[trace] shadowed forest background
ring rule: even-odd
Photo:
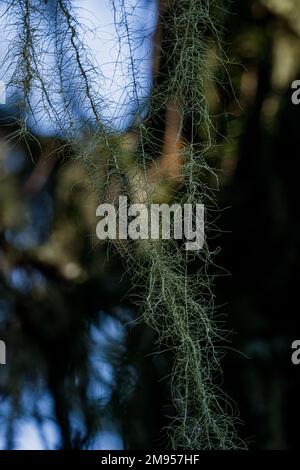
[[[107,246],[98,242],[95,232],[97,200],[80,163],[73,158],[71,149],[65,144],[63,135],[39,130],[38,122],[32,125],[34,139],[11,138],[19,128],[15,116],[16,102],[23,97],[15,97],[0,107],[0,337],[7,344],[7,364],[0,367],[0,449],[32,448],[37,449],[166,449],[169,445],[165,431],[174,413],[168,379],[173,359],[172,350],[166,351],[157,345],[157,333],[142,322],[135,322],[139,316],[136,300],[142,295],[142,289],[134,284],[117,251],[107,252]],[[232,400],[239,416],[238,433],[251,449],[292,449],[298,446],[300,371],[291,363],[291,343],[298,338],[298,292],[300,256],[299,248],[300,232],[298,198],[300,131],[300,107],[291,103],[291,83],[300,78],[300,5],[298,0],[232,0],[226,4],[223,39],[227,62],[218,71],[217,87],[208,90],[207,97],[216,133],[216,144],[207,158],[218,175],[216,230],[209,240],[210,251],[215,252],[214,265],[222,267],[214,282],[216,313],[228,335],[222,362],[223,372],[221,386]],[[152,126],[157,134],[162,135],[166,148],[177,131],[177,122],[171,111],[159,117]],[[126,136],[126,153],[134,146],[134,125],[130,118],[116,119],[115,140],[121,134]],[[153,29],[146,34],[168,54],[169,43],[153,21]],[[145,81],[160,68],[164,77],[163,62],[157,65],[155,52],[149,55]],[[162,175],[177,164],[166,150],[159,163]],[[163,2],[140,1],[145,10],[162,8]],[[102,2],[100,8],[111,8]]]

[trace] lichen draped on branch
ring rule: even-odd
[[[222,63],[221,39],[219,35],[222,12],[221,2],[216,0],[162,0],[158,2],[159,10],[157,26],[154,36],[152,89],[148,98],[142,102],[138,91],[140,84],[136,73],[138,65],[134,58],[134,44],[127,4],[122,0],[112,0],[117,34],[127,42],[128,56],[125,60],[132,82],[136,113],[129,131],[121,133],[112,130],[114,125],[104,119],[103,111],[107,105],[106,98],[101,95],[102,71],[95,63],[91,53],[84,45],[83,30],[69,0],[59,0],[48,2],[33,0],[14,0],[7,3],[6,15],[9,29],[15,33],[10,53],[5,62],[14,68],[9,85],[21,97],[19,118],[21,126],[14,138],[31,138],[27,122],[40,110],[47,113],[50,120],[63,136],[76,158],[83,165],[100,201],[111,200],[115,202],[120,194],[126,195],[131,201],[149,204],[153,202],[204,203],[207,211],[216,204],[210,181],[215,176],[206,159],[213,144],[213,125],[210,118],[206,89],[212,86],[217,66]],[[168,430],[171,446],[175,449],[226,449],[240,446],[235,430],[228,399],[216,384],[216,378],[220,373],[220,361],[223,333],[215,320],[214,297],[212,286],[212,259],[207,240],[204,247],[196,256],[197,270],[191,267],[195,260],[195,254],[189,254],[174,240],[143,240],[125,245],[116,242],[115,247],[121,251],[126,268],[134,275],[135,282],[144,287],[145,295],[137,300],[141,311],[140,320],[146,322],[159,333],[159,342],[170,349],[175,357],[170,383],[172,396],[176,414]],[[39,96],[38,103],[33,98],[38,90]]]

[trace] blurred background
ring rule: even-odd
[[[153,354],[156,349],[156,333],[149,327],[133,322],[139,316],[132,299],[140,293],[126,273],[120,256],[112,252],[108,260],[105,246],[98,243],[95,236],[97,202],[83,169],[64,146],[63,136],[38,108],[36,121],[30,123],[35,139],[12,143],[7,137],[17,131],[18,123],[14,117],[15,97],[8,94],[6,104],[0,105],[0,337],[7,344],[7,365],[0,365],[0,449],[50,449],[71,448],[94,449],[167,449],[167,440],[164,430],[172,413],[171,397],[166,377],[172,366],[172,356],[168,353]],[[291,82],[300,78],[300,0],[231,0],[227,5],[224,33],[225,52],[229,62],[219,72],[221,85],[208,95],[213,122],[217,131],[217,144],[210,156],[211,164],[218,169],[220,187],[217,193],[220,214],[218,218],[219,235],[210,240],[211,250],[221,248],[215,262],[231,274],[216,278],[215,289],[218,310],[231,334],[223,361],[223,388],[236,403],[240,413],[239,434],[252,449],[293,449],[298,445],[300,370],[291,363],[291,343],[300,336],[298,315],[299,251],[300,230],[298,200],[300,133],[300,107],[292,104]],[[101,85],[108,100],[105,118],[114,123],[116,135],[129,133],[132,116],[132,85],[119,59],[111,1],[78,1],[81,21],[89,27],[85,40],[104,69],[106,78]],[[151,89],[152,43],[156,25],[158,4],[153,0],[141,1],[135,10],[128,4],[132,26],[137,31],[135,52],[140,83],[140,99],[146,98]],[[9,32],[0,25],[1,59],[5,58],[9,42]],[[0,77],[4,82],[6,70]]]

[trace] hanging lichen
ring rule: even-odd
[[[27,121],[40,110],[47,113],[50,120],[59,131],[75,157],[85,168],[91,184],[101,202],[115,202],[120,194],[125,195],[132,201],[149,205],[154,202],[175,202],[181,204],[204,204],[210,222],[209,209],[215,206],[215,197],[210,182],[215,176],[206,159],[213,144],[213,126],[210,116],[206,92],[208,86],[212,87],[216,65],[222,65],[221,31],[220,21],[223,14],[221,2],[217,0],[188,0],[160,1],[157,27],[154,40],[153,83],[149,98],[143,102],[139,97],[132,38],[126,3],[122,0],[112,0],[117,34],[126,41],[129,54],[126,60],[128,72],[132,78],[136,112],[134,123],[128,132],[120,133],[113,131],[113,124],[104,120],[105,99],[101,94],[102,73],[94,64],[92,54],[84,45],[80,23],[73,12],[71,2],[67,0],[39,1],[33,0],[7,2],[6,18],[9,30],[13,33],[10,54],[6,59],[7,66],[14,68],[9,85],[19,97],[20,129],[11,139],[32,139]],[[225,449],[239,447],[228,399],[218,386],[223,334],[215,319],[214,296],[212,289],[212,255],[209,249],[209,225],[207,222],[205,247],[197,252],[187,252],[183,245],[173,240],[144,240],[126,244],[117,240],[114,245],[122,254],[125,266],[146,294],[137,300],[140,310],[140,321],[146,322],[158,332],[160,343],[171,350],[174,356],[174,367],[171,372],[170,385],[176,414],[169,429],[170,446],[175,449]],[[74,107],[80,107],[83,119],[74,118]],[[38,103],[33,102],[37,89],[40,97]],[[70,94],[70,85],[75,92]]]

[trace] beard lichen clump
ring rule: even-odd
[[[112,4],[118,36],[126,42],[127,58],[122,57],[132,78],[133,93],[135,97],[136,115],[130,131],[121,133],[112,130],[114,125],[102,117],[107,101],[101,94],[102,73],[82,40],[83,28],[73,11],[71,2],[63,0],[44,2],[32,0],[21,0],[7,3],[6,17],[11,33],[15,31],[15,37],[12,41],[11,55],[6,58],[10,66],[16,65],[9,84],[12,90],[22,98],[20,109],[20,134],[13,137],[31,138],[27,125],[30,115],[35,115],[32,105],[47,113],[53,127],[59,130],[76,159],[81,162],[100,201],[117,199],[119,194],[126,195],[131,201],[145,203],[172,201],[181,204],[204,204],[208,215],[210,207],[215,207],[215,197],[210,182],[211,176],[215,176],[206,159],[213,144],[213,126],[210,116],[206,90],[215,81],[216,64],[221,63],[220,19],[223,14],[220,1],[213,0],[160,0],[156,33],[154,37],[153,81],[150,96],[141,102],[138,92],[139,86],[134,55],[134,40],[127,6],[123,0],[114,0]],[[220,368],[222,334],[214,318],[215,313],[211,269],[213,264],[207,238],[203,248],[196,253],[187,251],[175,240],[138,240],[120,249],[126,265],[145,294],[138,302],[141,313],[140,318],[158,332],[160,344],[172,351],[174,364],[170,380],[171,393],[176,413],[169,428],[170,446],[174,449],[227,449],[241,447],[236,435],[229,400],[217,384]],[[31,97],[38,89],[40,100],[32,102]],[[74,109],[81,109],[81,120],[74,116]],[[121,248],[117,241],[116,250]]]

